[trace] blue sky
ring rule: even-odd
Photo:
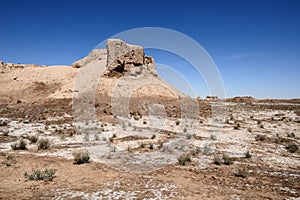
[[[222,76],[227,96],[250,95],[257,98],[300,98],[300,92],[300,5],[300,1],[268,1],[264,0],[258,1],[148,1],[69,1],[65,0],[59,1],[54,0],[48,1],[21,1],[12,0],[8,1],[0,1],[1,10],[0,15],[0,61],[19,63],[33,63],[50,65],[57,64],[69,64],[89,53],[98,43],[115,34],[129,29],[141,27],[162,27],[172,29],[183,33],[194,39],[202,45],[210,55],[216,64]],[[202,80],[195,81],[192,71],[185,61],[176,59],[166,53],[152,52],[157,62],[172,67],[180,73],[185,75],[190,82],[197,96],[205,97],[208,93]],[[148,55],[151,51],[146,51]]]

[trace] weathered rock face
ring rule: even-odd
[[[156,69],[155,63],[153,58],[149,56],[145,56],[144,50],[141,46],[128,44],[123,41],[119,39],[108,39],[107,42],[106,49],[96,49],[92,51],[89,55],[78,61],[74,62],[71,66],[75,68],[79,68],[83,67],[90,62],[94,60],[106,60],[106,68],[104,74],[106,76],[112,77],[115,76],[122,76],[126,74],[136,76],[143,74],[147,74],[156,76],[158,75]]]
[[[94,49],[90,54],[82,59],[75,62],[71,65],[72,67],[76,68],[80,68],[84,66],[88,63],[94,60],[106,59],[107,56],[106,51],[107,53],[106,49]]]
[[[105,75],[110,76],[119,76],[123,75],[127,73],[133,76],[137,76],[143,73],[149,73],[157,77],[157,73],[153,57],[145,56],[144,49],[140,46],[128,44],[118,39],[108,39],[107,42],[107,61]]]

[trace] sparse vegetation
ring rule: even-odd
[[[88,163],[90,158],[90,152],[89,154],[88,150],[82,149],[77,150],[73,151],[74,162],[72,163],[77,164],[79,164]]]
[[[239,122],[236,122],[235,126],[234,124],[234,130],[239,130],[240,126]]]
[[[141,142],[139,147],[142,148],[146,147],[145,146],[143,142]]]
[[[85,134],[83,139],[85,140],[83,141],[89,141],[90,140],[89,135],[87,132],[86,134]]]
[[[228,165],[229,165],[233,164],[234,158],[227,156],[229,155],[223,154],[223,164]]]
[[[52,181],[55,176],[55,174],[57,170],[55,169],[47,169],[47,168],[43,170],[33,169],[31,174],[28,174],[26,171],[24,174],[24,178],[27,180],[34,180],[38,181],[39,180],[48,181]]]
[[[206,144],[203,149],[202,152],[203,155],[207,155],[211,150],[210,146],[207,144]]]
[[[214,155],[214,164],[217,165],[221,165],[223,161],[221,155]]]
[[[186,139],[191,139],[192,138],[192,134],[188,133],[186,136]]]
[[[94,134],[94,140],[97,141],[99,140],[99,136],[96,134]]]
[[[292,144],[288,144],[286,147],[287,150],[291,153],[296,153],[294,152],[298,151],[299,148],[297,144],[291,143]]]
[[[189,153],[185,153],[183,154],[177,159],[179,164],[180,165],[184,166],[187,164],[185,163],[191,162],[191,157]]]
[[[288,132],[287,137],[291,137],[294,138],[295,136],[296,135],[292,132],[293,133],[289,133]]]
[[[39,139],[37,143],[38,143],[38,150],[44,150],[49,149],[49,148],[51,144],[49,143],[51,143],[49,139],[47,138],[42,138],[40,139]]]
[[[38,135],[29,135],[25,138],[27,139],[32,143],[36,143],[38,141],[39,137]]]
[[[151,142],[149,145],[149,149],[154,149],[154,146]]]
[[[248,149],[245,153],[245,158],[251,158],[252,156],[249,150]]]
[[[8,136],[9,134],[9,130],[4,130],[2,131],[3,135],[4,136]]]
[[[233,174],[237,177],[246,178],[247,177],[247,173],[248,173],[246,169],[247,168],[238,168],[236,172]]]
[[[156,137],[156,135],[154,133],[151,137],[151,139],[155,139]]]
[[[257,135],[255,138],[256,141],[265,141],[267,139],[266,135]]]
[[[12,150],[27,150],[27,144],[25,140],[24,139],[20,139],[20,140],[12,144],[11,145]]]
[[[234,158],[232,157],[227,156],[229,155],[223,154],[224,155],[216,154],[218,155],[214,155],[214,164],[219,165],[223,164],[225,165],[229,165],[233,164]]]
[[[215,134],[211,134],[210,137],[211,140],[217,140],[217,136]]]

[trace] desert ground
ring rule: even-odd
[[[255,99],[251,97],[239,97],[228,99],[191,99],[165,83],[156,74],[153,60],[145,56],[139,47],[123,44],[131,54],[114,55],[113,51],[115,40],[107,47],[109,51],[94,51],[88,56],[70,66],[42,66],[2,63],[0,77],[0,199],[197,199],[300,199],[300,100]],[[104,65],[106,75],[96,85],[94,101],[89,103],[95,110],[95,118],[77,118],[74,113],[74,102],[82,102],[88,92],[84,91],[81,96],[75,87],[77,79],[87,66],[93,62]],[[117,115],[110,100],[114,89],[122,78],[122,84],[137,82],[139,76],[150,78],[160,85],[147,85],[140,88],[129,99],[127,115]],[[188,105],[197,102],[198,114],[185,117],[178,99],[183,99]],[[166,114],[151,114],[150,104],[161,104]],[[77,153],[85,153],[86,160],[76,161]],[[223,112],[216,117],[212,112],[221,107]],[[49,170],[44,175],[38,176],[36,170]],[[187,112],[195,112],[190,105]],[[118,60],[123,60],[121,70]],[[112,63],[106,63],[110,59]]]

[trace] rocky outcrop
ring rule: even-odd
[[[92,51],[89,55],[75,62],[71,66],[74,68],[81,68],[83,67],[92,61],[99,60],[106,60],[106,68],[104,74],[106,76],[112,77],[115,76],[122,76],[126,74],[133,76],[137,76],[143,74],[150,74],[156,76],[158,75],[156,69],[154,59],[150,56],[145,56],[144,50],[141,46],[128,44],[123,41],[119,39],[108,39],[107,42],[106,49],[96,49]]]
[[[107,61],[105,75],[110,76],[120,76],[128,73],[128,74],[133,76],[137,76],[143,73],[149,73],[157,77],[157,73],[153,58],[149,56],[145,56],[144,50],[141,46],[128,44],[121,40],[117,39],[108,39],[107,42]]]
[[[93,49],[95,50],[91,51],[89,55],[71,64],[73,65],[70,65],[74,68],[80,68],[84,66],[90,62],[94,60],[98,60],[107,59],[106,49]]]

